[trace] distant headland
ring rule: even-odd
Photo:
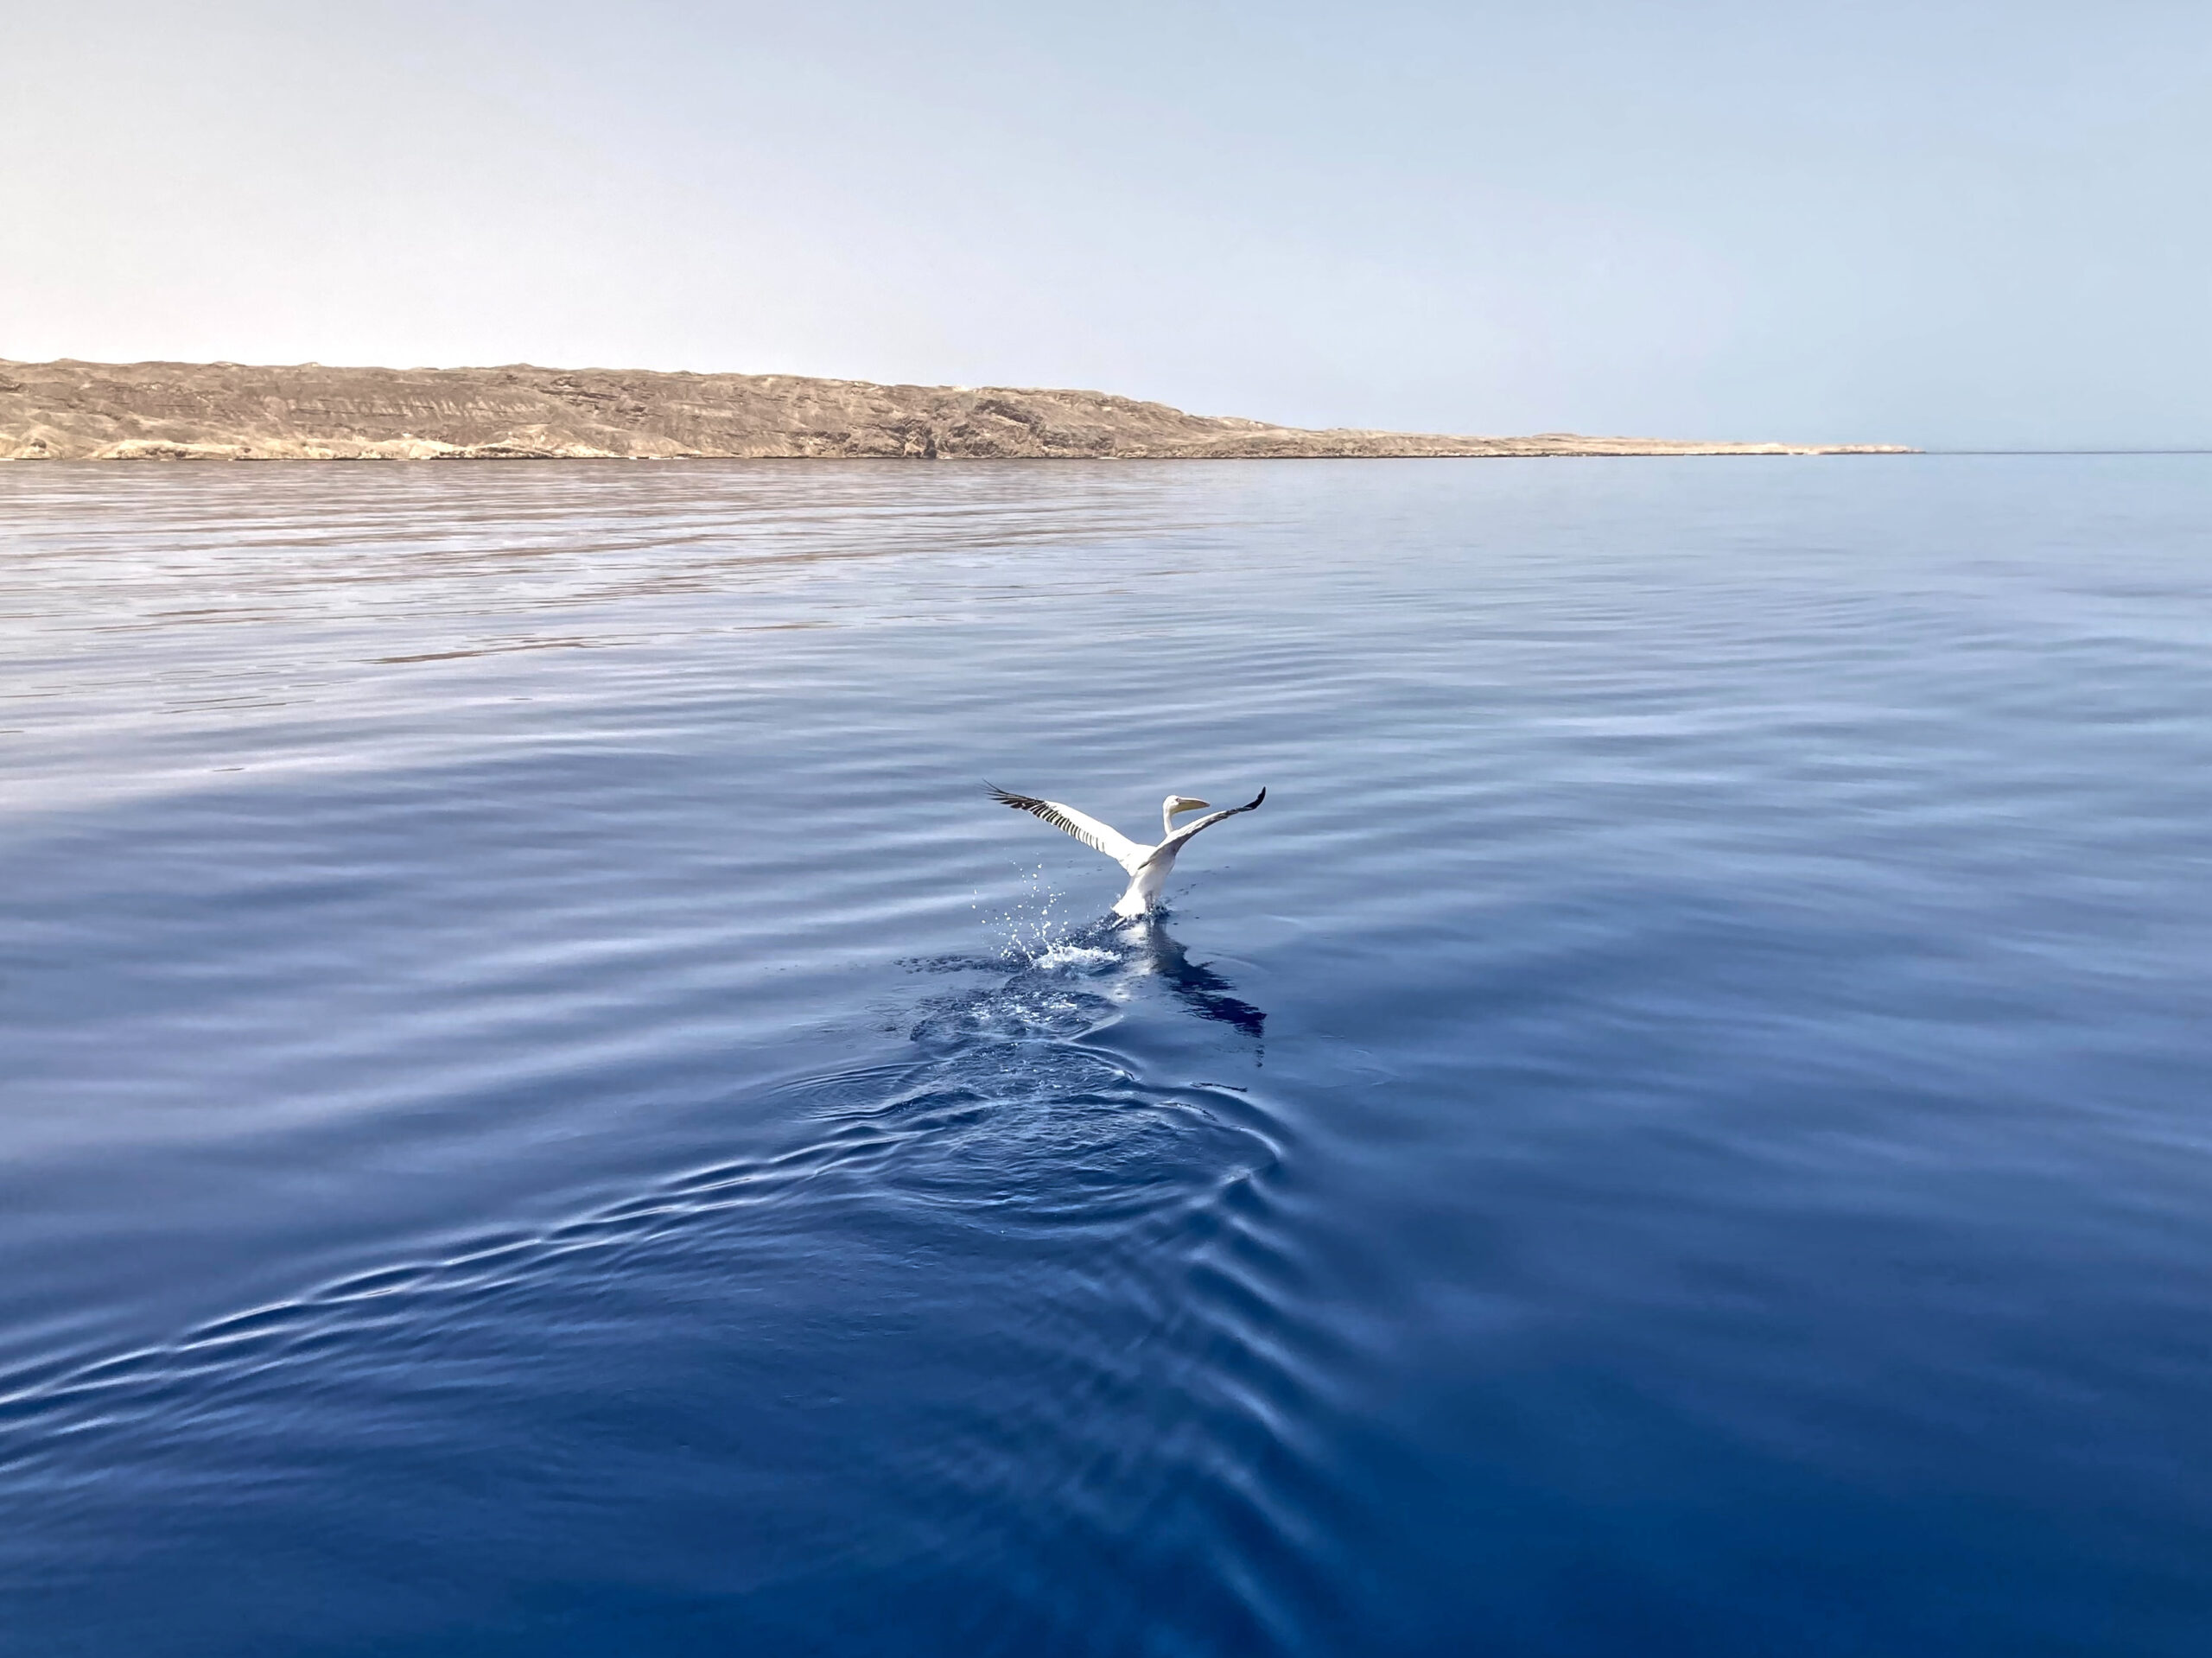
[[[912,386],[790,376],[506,367],[406,370],[167,363],[0,362],[0,460],[1052,459],[1198,459],[1903,454],[1901,446],[1707,441],[1547,434],[1517,437],[1440,435],[1356,429],[1307,430],[1230,417],[1194,416],[1163,404],[1085,391]]]

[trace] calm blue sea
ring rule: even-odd
[[[1530,1655],[1534,1658],[2203,1658],[2212,1622],[2212,457],[1325,463],[18,467],[0,473],[0,1651],[51,1658],[757,1655]],[[1156,927],[1104,925],[1122,872],[984,794],[984,778],[1150,833],[1167,791],[1268,803],[1192,843]]]

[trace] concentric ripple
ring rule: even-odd
[[[1114,1045],[1114,1031],[1165,962],[1176,993],[1196,973],[1212,1007],[1230,988],[1156,927],[1091,929],[1025,956],[939,957],[915,967],[979,981],[925,997],[907,1032],[911,1058],[791,1079],[734,1109],[808,1126],[806,1134],[768,1153],[693,1167],[538,1229],[494,1228],[200,1324],[160,1345],[0,1377],[0,1476],[66,1525],[72,1498],[118,1476],[271,1456],[264,1477],[285,1483],[315,1479],[315,1450],[356,1433],[405,1438],[414,1401],[463,1388],[495,1417],[541,1413],[543,1356],[516,1350],[521,1331],[557,1342],[702,1353],[671,1331],[706,1286],[743,1301],[743,1282],[808,1274],[851,1285],[925,1260],[959,1287],[906,1289],[908,1318],[953,1317],[1001,1363],[1053,1378],[1010,1420],[909,1376],[900,1407],[945,1413],[901,1475],[952,1528],[927,1553],[952,1560],[961,1515],[984,1515],[1034,1560],[1029,1602],[1001,1607],[1006,1629],[1136,1639],[1156,1617],[1114,1602],[1071,1604],[1065,1572],[1106,1570],[1130,1547],[1207,1548],[1223,1573],[1203,1594],[1205,1622],[1281,1644],[1323,1614],[1327,1483],[1300,1438],[1325,1395],[1327,1340],[1297,1314],[1297,1261],[1274,1194],[1286,1130],[1250,1089],[1158,1084]],[[973,1324],[976,1278],[995,1279],[1007,1318]],[[835,1417],[843,1402],[816,1387],[794,1413]],[[1232,1026],[1258,1027],[1259,1013],[1237,1002]],[[1151,1444],[1145,1424],[1174,1426]]]

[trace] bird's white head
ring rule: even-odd
[[[1163,804],[1163,829],[1166,833],[1173,834],[1174,829],[1174,818],[1180,814],[1207,808],[1210,803],[1199,798],[1174,794],[1166,797]]]

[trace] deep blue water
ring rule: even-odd
[[[2212,1636],[2212,459],[1928,458],[1871,461],[7,468],[0,480],[6,802],[0,808],[0,1648],[11,1655],[2190,1655]],[[1156,929],[1104,927],[1121,872],[982,793],[985,777],[1147,831],[1169,790],[1267,804],[1193,842]]]

